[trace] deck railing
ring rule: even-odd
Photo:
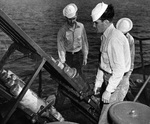
[[[143,51],[143,42],[149,40],[150,40],[150,36],[149,38],[141,38],[134,36],[133,36],[135,40],[138,40],[139,42],[140,52],[141,64],[142,70],[143,74],[142,72],[143,76],[143,80],[146,81],[145,68],[144,62]]]
[[[141,38],[133,36],[135,40],[138,40],[139,41],[140,53],[141,63],[142,69],[143,79],[144,83],[140,90],[134,99],[134,102],[137,101],[137,100],[141,94],[143,90],[144,90],[150,79],[150,75],[147,79],[146,81],[145,67],[144,63],[143,50],[143,42],[149,40],[150,40],[150,37],[146,38]]]

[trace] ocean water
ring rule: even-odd
[[[101,0],[43,0],[0,0],[0,8],[28,35],[48,54],[52,55],[56,59],[58,59],[56,39],[58,30],[64,23],[64,18],[62,14],[62,11],[65,6],[70,3],[75,3],[78,7],[78,20],[84,24],[86,31],[88,39],[89,45],[89,50],[88,63],[83,69],[88,78],[95,77],[98,64],[100,37],[95,31],[92,25],[91,11],[97,3],[101,2]],[[109,0],[104,0],[105,3],[111,3],[115,6],[115,11],[114,24],[116,24],[117,20],[123,17],[128,17],[132,20],[134,25],[132,30],[130,32],[133,36],[145,38],[150,36],[150,7],[149,9],[150,1],[148,0]],[[11,39],[5,34],[0,30],[0,34],[1,38],[0,43],[0,59],[2,56],[9,46]],[[145,64],[150,64],[150,41],[143,41],[143,56]],[[136,48],[135,67],[140,66],[141,64],[140,54],[139,47],[139,41],[135,40]],[[28,62],[28,66],[32,65],[26,59],[26,61],[15,63],[11,62],[7,65],[12,65],[15,69],[19,65],[22,70],[26,70],[26,65]],[[18,68],[14,70],[19,70]],[[16,56],[11,57],[15,58]],[[18,54],[20,53],[15,53]]]
[[[64,18],[62,14],[62,11],[65,6],[70,3],[75,3],[78,7],[78,20],[84,24],[86,31],[90,48],[89,49],[88,63],[83,69],[84,72],[87,78],[92,80],[95,77],[98,64],[100,37],[95,31],[92,25],[91,11],[97,3],[101,2],[101,0],[0,0],[0,8],[28,35],[49,55],[52,55],[56,59],[58,59],[56,39],[57,33],[59,29],[64,23]],[[139,37],[145,38],[150,37],[150,0],[103,0],[104,2],[113,4],[115,8],[115,13],[114,24],[116,24],[117,20],[123,17],[129,17],[133,22],[134,26],[130,33],[134,36]],[[20,69],[24,71],[30,70],[30,67],[34,66],[33,62],[28,61],[28,59],[24,57],[24,61],[11,61],[7,63],[7,67],[11,66],[13,69],[15,71]],[[0,38],[1,36],[0,45],[0,59],[4,53],[12,42],[10,38],[0,30]],[[143,52],[145,64],[150,64],[150,41],[143,41],[143,48],[144,54]],[[135,64],[136,67],[141,65],[140,61],[139,48],[139,41],[135,40],[136,47],[136,51]],[[45,94],[51,91],[55,90],[49,83],[47,79],[43,84],[43,92],[45,89]],[[38,85],[36,82],[33,86],[33,88],[36,92]],[[17,58],[16,56],[12,56],[11,59]],[[16,52],[15,54],[19,55],[21,54]],[[54,85],[56,84],[52,83]]]
[[[97,3],[101,2],[101,0],[44,0],[0,0],[0,8],[28,35],[48,54],[52,55],[56,59],[58,59],[56,39],[58,30],[64,23],[64,18],[62,14],[62,11],[65,6],[70,3],[75,3],[78,7],[78,20],[84,24],[86,31],[88,39],[89,45],[89,50],[88,63],[83,69],[88,78],[95,77],[98,64],[100,37],[95,31],[92,24],[91,14],[91,10],[94,8]],[[105,3],[111,3],[115,6],[115,11],[114,24],[116,24],[117,20],[123,17],[128,17],[132,20],[134,25],[132,30],[130,32],[133,36],[145,38],[150,36],[150,7],[149,9],[150,1],[148,0],[109,0],[104,0]],[[6,35],[0,31],[1,40],[0,41],[0,58],[2,56],[9,46],[11,39]],[[149,51],[150,45],[149,41],[143,41],[143,56],[145,64],[150,64],[150,49]],[[136,48],[135,67],[140,66],[141,64],[140,54],[139,47],[139,41],[135,40]],[[26,64],[27,62],[29,67],[30,65],[29,61],[25,61],[20,63],[14,63],[10,62],[14,69],[18,64],[22,70],[26,70]],[[13,56],[13,58],[17,56]]]

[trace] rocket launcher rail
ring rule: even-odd
[[[59,68],[56,62],[57,62],[51,55],[47,55],[40,47],[40,46],[33,41],[23,30],[19,27],[1,10],[0,11],[0,28],[11,38],[14,43],[27,49],[32,53],[38,54],[40,57],[45,59],[46,61],[43,67],[50,73],[52,73],[56,75],[56,78],[60,78],[60,80],[66,81],[81,95],[89,91],[89,87],[87,83],[80,77],[80,75],[79,74],[78,78],[71,78],[63,71],[64,70]],[[3,62],[1,65],[4,64]],[[79,83],[80,81],[80,85]]]
[[[94,112],[92,112],[88,109],[87,109],[85,114],[90,114],[89,119],[91,115],[93,118],[94,116],[94,121],[97,121],[97,118],[94,113],[99,114],[99,106],[92,99],[93,92],[90,87],[88,83],[85,82],[76,70],[71,68],[65,64],[64,65],[58,61],[54,59],[51,55],[47,55],[40,47],[40,46],[33,41],[18,25],[14,23],[12,19],[10,19],[1,9],[0,12],[0,26],[1,30],[9,36],[13,42],[10,46],[9,48],[2,58],[0,62],[0,70],[2,69],[5,64],[6,61],[12,53],[16,50],[20,51],[22,53],[31,55],[32,54],[36,55],[36,58],[40,59],[39,63],[41,64],[37,63],[38,67],[34,72],[34,73],[30,79],[26,84],[21,92],[18,97],[16,102],[14,106],[6,118],[3,124],[5,124],[17,106],[19,102],[23,97],[31,85],[33,81],[43,67],[47,72],[49,72],[54,80],[55,80],[63,87],[68,90],[65,90],[66,94],[69,94],[66,92],[70,92],[80,99],[80,100],[78,100],[74,97],[71,96],[70,98],[77,102],[77,103],[83,100],[84,104],[88,104],[93,110],[94,108]],[[81,105],[82,107],[80,108],[85,108]]]

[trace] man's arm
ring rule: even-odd
[[[101,88],[103,81],[104,80],[103,77],[104,74],[103,71],[98,68],[98,69],[95,81],[94,92],[96,94],[98,94],[99,90],[98,92],[98,89]]]
[[[66,52],[66,51],[64,47],[64,40],[63,35],[63,31],[64,30],[60,29],[57,35],[57,41],[58,55],[60,60],[63,64],[66,60],[65,56]]]
[[[83,25],[83,29],[82,40],[82,44],[83,58],[83,65],[86,65],[87,63],[88,54],[89,50],[89,46],[87,37],[86,32],[84,27]]]

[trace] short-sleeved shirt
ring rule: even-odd
[[[85,29],[83,24],[79,22],[76,22],[76,25],[74,29],[69,27],[69,25],[67,23],[64,25],[62,27],[59,31],[57,37],[58,54],[61,61],[64,62],[67,60],[65,58],[66,52],[71,52],[73,53],[78,52],[81,50],[82,50],[84,58],[87,59],[89,49],[87,37]]]

